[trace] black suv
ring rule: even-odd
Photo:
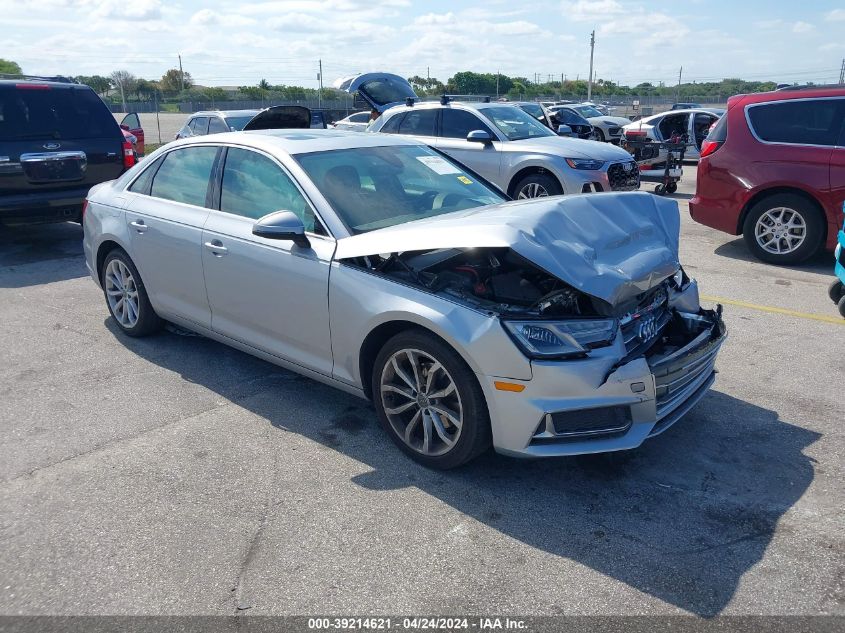
[[[118,177],[135,162],[134,153],[109,109],[91,88],[60,78],[42,79],[27,78],[6,80],[0,79],[0,223],[10,225],[79,220],[84,199],[92,186]]]

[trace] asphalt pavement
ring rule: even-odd
[[[678,198],[682,217],[682,261],[705,295],[751,304],[724,306],[730,334],[719,359],[715,387],[681,422],[636,450],[616,454],[543,461],[521,461],[490,454],[456,472],[430,472],[406,458],[384,436],[368,403],[211,341],[168,331],[139,341],[122,336],[109,316],[101,293],[86,273],[77,224],[0,230],[0,614],[515,614],[845,614],[845,449],[843,405],[845,326],[832,318],[839,315],[825,293],[834,267],[831,253],[795,268],[774,268],[751,259],[740,240],[692,223],[685,203],[694,185],[694,167],[688,167]]]

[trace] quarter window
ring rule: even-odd
[[[146,167],[139,177],[129,186],[129,191],[146,195],[150,195],[150,191],[152,182],[160,165],[161,165],[165,157],[161,157],[152,164]]]
[[[379,131],[382,133],[390,133],[394,134],[398,133],[400,124],[401,124],[405,116],[405,113],[399,113],[395,115],[387,119],[387,120]]]
[[[399,133],[403,134],[423,136],[435,136],[435,122],[437,113],[437,109],[423,109],[419,110],[408,110],[399,127]]]
[[[191,147],[175,150],[167,154],[153,179],[151,190],[151,196],[202,207],[206,205],[206,198],[211,175],[218,147],[202,146],[200,147]]]
[[[471,113],[464,110],[445,108],[442,110],[441,129],[441,136],[448,138],[458,138],[465,139],[470,131],[481,130],[488,132],[492,138],[496,139],[496,137],[487,125],[486,125],[476,116]]]
[[[753,130],[760,139],[768,142],[830,146],[836,144],[845,106],[845,99],[819,99],[815,100],[798,100],[752,106],[747,109],[748,117]]]
[[[238,148],[230,148],[227,153],[222,182],[220,210],[252,219],[257,219],[273,212],[283,210],[291,211],[301,218],[307,231],[320,234],[326,234],[316,218],[314,212],[294,183],[273,160],[255,152]]]

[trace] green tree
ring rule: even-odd
[[[168,70],[162,77],[158,83],[160,91],[164,94],[170,96],[176,95],[183,90],[183,79],[184,81],[184,88],[187,90],[193,86],[193,81],[189,72],[181,73],[179,69],[175,68]]]
[[[16,62],[0,58],[0,73],[5,74],[22,74],[21,67]]]
[[[267,91],[271,90],[272,86],[271,85],[266,79],[262,78],[258,84],[257,87],[263,90]]]
[[[106,93],[112,88],[112,84],[109,78],[98,75],[94,75],[92,76],[78,76],[74,78],[78,83],[86,85],[92,88],[97,94],[102,95]]]

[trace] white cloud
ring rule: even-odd
[[[834,9],[825,15],[825,20],[830,21],[845,21],[845,9]]]
[[[798,21],[793,25],[792,30],[795,33],[807,33],[812,31],[816,28],[813,25],[803,21]]]
[[[189,24],[196,26],[215,26],[219,25],[240,27],[258,23],[255,19],[235,14],[223,14],[206,8],[196,12],[189,20]]]
[[[616,0],[576,0],[574,1],[565,1],[561,3],[561,8],[564,18],[581,22],[595,22],[626,13],[626,10],[621,3]]]

